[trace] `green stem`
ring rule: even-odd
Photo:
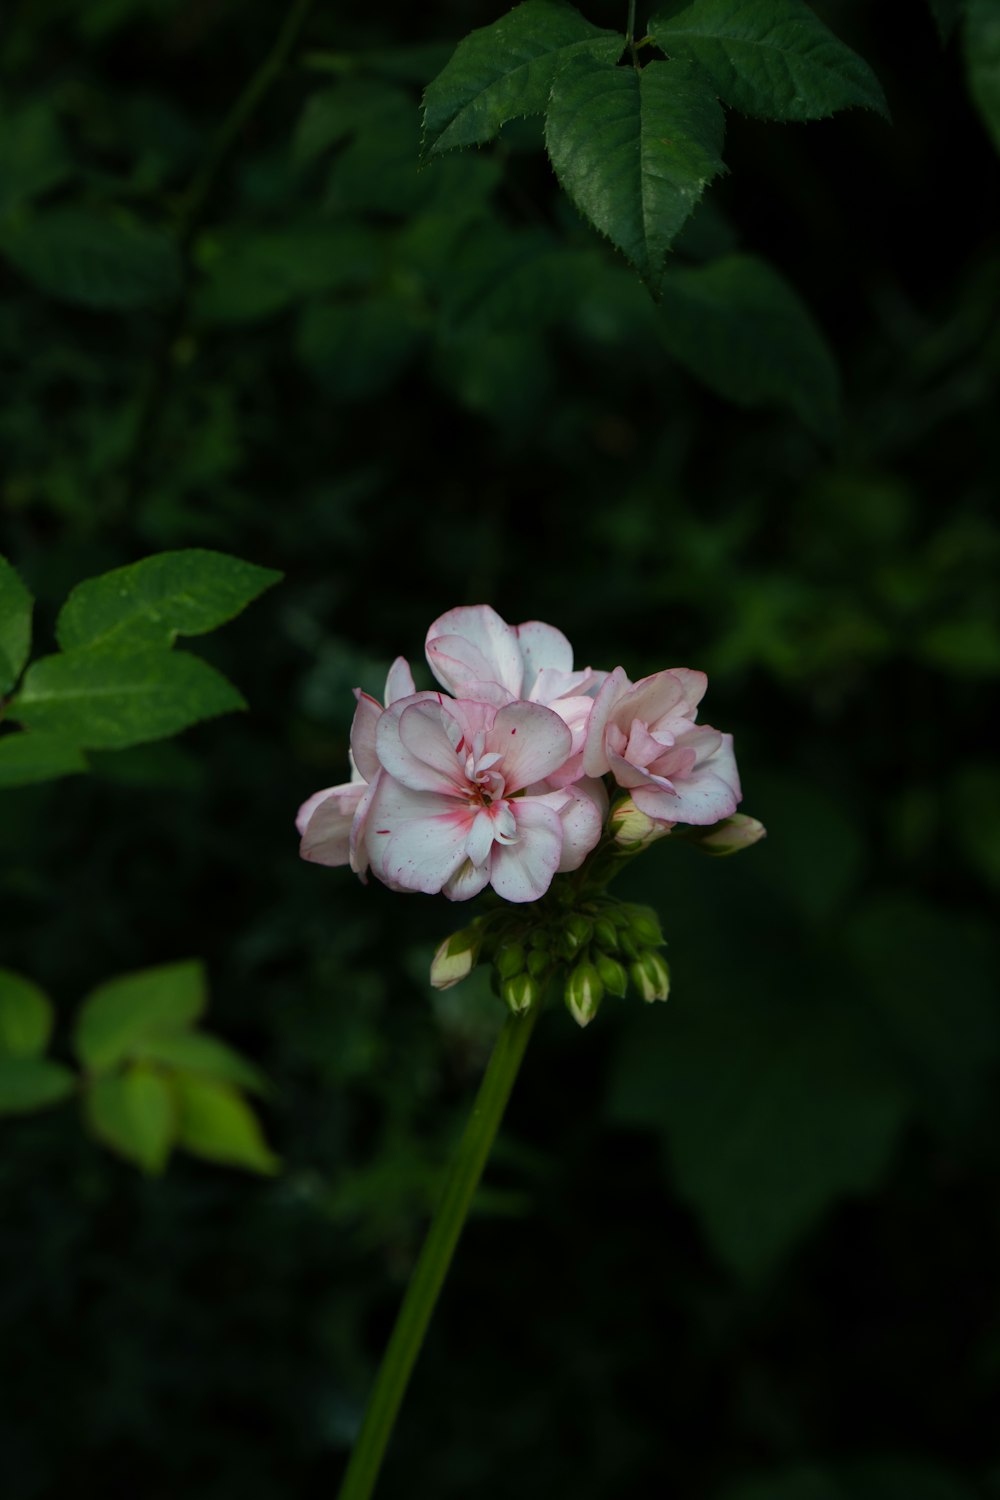
[[[636,0],[629,0],[626,33],[626,45],[632,57],[634,67],[639,65],[634,41],[636,16]]]
[[[370,1398],[363,1424],[340,1490],[338,1500],[367,1500],[372,1494],[406,1388],[526,1048],[541,1005],[537,1002],[527,1014],[509,1016],[500,1032],[454,1160],[444,1191],[404,1298]]]

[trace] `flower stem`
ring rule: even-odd
[[[636,15],[636,0],[628,0],[628,9],[626,35],[626,46],[631,55],[634,66],[638,67],[638,59],[634,43]]]
[[[541,1006],[538,1002],[524,1015],[509,1015],[497,1040],[449,1174],[445,1188],[406,1293],[376,1379],[361,1429],[340,1490],[338,1500],[367,1500],[371,1496],[406,1388],[426,1331]]]

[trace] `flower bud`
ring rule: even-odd
[[[614,922],[605,915],[594,920],[594,942],[603,950],[612,953],[618,950],[618,933]]]
[[[748,848],[766,836],[766,829],[760,821],[746,814],[735,814],[709,827],[695,840],[699,848],[711,855],[724,856],[736,853]]]
[[[502,980],[500,987],[501,997],[513,1014],[526,1013],[539,999],[542,993],[542,984],[525,971],[510,978]]]
[[[590,941],[593,931],[593,925],[591,921],[581,914],[575,913],[567,920],[566,931],[575,942],[577,947],[581,947]]]
[[[547,974],[551,966],[551,959],[549,955],[538,950],[532,950],[527,954],[526,967],[528,972],[532,977],[540,979]]]
[[[653,819],[636,807],[631,797],[626,796],[612,807],[608,827],[613,840],[619,847],[628,852],[637,852],[670,833],[674,825],[668,822]]]
[[[627,908],[629,916],[629,932],[634,941],[639,944],[649,946],[663,946],[664,940],[658,916],[652,908],[645,906],[631,905]]]
[[[467,977],[478,960],[481,946],[481,933],[478,924],[474,924],[453,934],[442,942],[435,954],[430,967],[430,983],[435,989],[443,990],[451,987]]]
[[[594,964],[606,991],[619,998],[623,998],[627,992],[628,977],[627,972],[623,965],[611,956],[603,952],[598,952],[595,956]]]
[[[636,960],[630,965],[629,974],[643,1001],[650,1002],[667,999],[670,987],[670,975],[668,966],[661,954],[648,949],[641,952]]]
[[[494,962],[501,979],[509,979],[522,972],[525,967],[525,953],[521,943],[514,941],[508,940],[501,943],[497,950]]]
[[[564,992],[565,1002],[573,1017],[581,1027],[587,1025],[596,1014],[604,993],[604,985],[594,963],[582,962],[571,971],[567,979]]]

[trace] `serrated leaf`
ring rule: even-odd
[[[963,47],[970,94],[995,148],[1000,152],[1000,10],[994,0],[965,0],[963,31]]]
[[[172,645],[177,635],[194,636],[214,630],[240,613],[251,601],[280,580],[283,574],[216,551],[190,549],[162,553],[85,581],[73,588],[59,615],[55,632],[62,651],[85,647],[117,645],[128,649]]]
[[[245,707],[245,701],[231,683],[201,659],[185,653],[156,648],[126,652],[112,645],[79,648],[35,661],[25,675],[20,692],[10,701],[8,717],[28,727],[60,736],[84,749],[119,749],[171,736],[202,720]]]
[[[70,1069],[43,1058],[23,1057],[0,1057],[0,1116],[32,1113],[61,1101],[70,1095],[77,1087],[77,1078]]]
[[[507,120],[545,112],[554,77],[565,62],[582,55],[612,65],[621,55],[626,41],[621,34],[594,26],[573,7],[558,0],[526,0],[490,26],[475,30],[460,42],[446,67],[426,88],[423,100],[425,147],[431,153],[490,141]]]
[[[180,260],[175,246],[169,238],[147,227],[107,217],[81,208],[59,208],[42,212],[0,234],[0,252],[36,289],[64,301],[97,309],[125,311],[160,305],[174,297],[180,289]]]
[[[829,31],[803,0],[695,0],[686,4],[682,2],[650,21],[649,30],[659,47],[670,56],[689,60],[702,69],[726,105],[758,118],[792,121],[823,118],[838,110],[853,107],[871,108],[888,119],[888,108],[881,87],[867,63]]]
[[[170,1082],[152,1070],[137,1066],[124,1075],[97,1079],[88,1086],[84,1098],[85,1120],[98,1140],[151,1174],[158,1174],[164,1169],[177,1133],[177,1112]]]
[[[264,1095],[270,1091],[266,1078],[255,1066],[226,1044],[213,1036],[193,1031],[166,1031],[141,1037],[134,1045],[134,1056],[192,1074],[200,1074],[215,1081],[231,1084],[238,1088]]]
[[[88,763],[78,747],[54,734],[21,732],[0,735],[0,790],[10,789],[87,771]]]
[[[194,960],[131,972],[103,984],[90,993],[82,1004],[77,1020],[74,1042],[76,1054],[90,1072],[105,1072],[136,1056],[144,1040],[167,1031],[176,1031],[192,1024],[202,1015],[207,1001],[205,975],[202,965]]]
[[[0,1056],[15,1057],[39,1057],[47,1047],[53,1027],[53,1012],[50,1000],[35,983],[6,968],[0,968]]]
[[[10,563],[0,555],[0,694],[8,693],[16,683],[30,652],[33,602],[31,595]]]
[[[203,1159],[225,1165],[235,1166],[270,1175],[278,1170],[280,1162],[265,1142],[258,1122],[251,1108],[234,1089],[226,1085],[192,1075],[178,1075],[174,1082],[178,1111],[178,1144]]]
[[[662,314],[659,327],[665,347],[679,363],[725,397],[743,406],[783,406],[792,409],[811,430],[828,436],[835,422],[839,400],[839,375],[827,342],[797,294],[769,264],[749,255],[731,255],[701,267],[670,267],[660,286]]]
[[[626,255],[655,292],[670,244],[695,207],[709,181],[725,169],[720,156],[725,125],[722,110],[708,86],[681,63],[652,62],[642,69],[605,66],[585,57],[567,63],[554,82],[546,122],[546,147],[560,183],[583,214]]]

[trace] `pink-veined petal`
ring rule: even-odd
[[[623,668],[619,666],[607,675],[595,698],[589,719],[583,753],[583,766],[587,776],[599,776],[605,774],[610,767],[605,744],[605,729],[618,701],[627,693],[631,685]]]
[[[297,830],[301,836],[304,833],[312,814],[318,806],[333,794],[347,791],[353,783],[348,783],[318,791],[306,800],[298,810],[295,821]]]
[[[416,691],[411,670],[407,661],[400,655],[393,662],[389,670],[386,681],[384,698],[385,708],[406,697],[413,696]]]
[[[574,786],[532,797],[531,802],[551,807],[559,816],[562,826],[562,851],[558,868],[560,874],[578,868],[600,839],[607,808],[607,798],[601,783],[594,781],[586,785],[599,789],[602,801]]]
[[[517,903],[537,900],[545,893],[558,869],[562,850],[562,825],[558,812],[534,798],[520,798],[511,804],[517,825],[517,841],[511,844],[495,844],[491,856],[490,885],[503,899]]]
[[[435,694],[435,701],[402,700],[382,715],[377,727],[376,748],[380,765],[392,776],[413,790],[459,795],[465,791],[467,784],[461,763],[445,726],[441,702]]]
[[[466,858],[465,848],[474,813],[451,798],[429,791],[412,790],[389,775],[383,775],[373,795],[367,817],[366,840],[372,869],[382,882],[397,889],[435,893],[453,876]]]
[[[473,818],[465,846],[465,853],[475,866],[483,866],[486,862],[494,842],[494,823],[489,811],[482,807]]]
[[[489,605],[461,607],[448,611],[432,624],[428,632],[426,647],[427,660],[438,681],[457,696],[476,696],[470,690],[478,683],[497,683],[516,697],[521,693],[523,666],[516,633]]]
[[[313,803],[312,808],[303,826],[300,854],[303,859],[332,866],[349,864],[349,844],[351,829],[357,807],[367,789],[364,784],[348,784],[330,790],[317,801],[315,797],[303,807],[302,812]]]
[[[382,708],[374,698],[360,690],[356,690],[357,703],[350,734],[351,753],[354,763],[363,779],[370,782],[379,768],[379,762],[376,750],[376,736],[378,724],[383,714]]]
[[[551,710],[539,705],[521,702],[509,705],[498,711],[492,727],[485,735],[485,747],[502,755],[501,768],[507,793],[511,794],[537,781],[543,780],[566,762],[572,750],[572,733],[561,718]]]
[[[351,869],[358,875],[363,882],[367,884],[367,873],[370,863],[366,836],[368,816],[374,795],[386,772],[379,769],[371,783],[363,788],[363,795],[357,806],[351,828],[349,846],[349,861]]]
[[[652,818],[695,825],[709,825],[731,815],[736,809],[739,800],[731,787],[711,771],[694,772],[691,777],[674,783],[674,794],[650,784],[634,788],[632,792],[633,801],[638,808]]]
[[[544,670],[565,675],[573,672],[573,649],[567,637],[557,628],[539,621],[529,621],[516,627],[515,631],[524,666],[523,680],[520,690],[524,698],[530,698],[538,676]]]
[[[466,860],[442,888],[442,894],[451,901],[467,900],[479,894],[489,882],[490,872],[489,862],[477,867],[470,860]]]

